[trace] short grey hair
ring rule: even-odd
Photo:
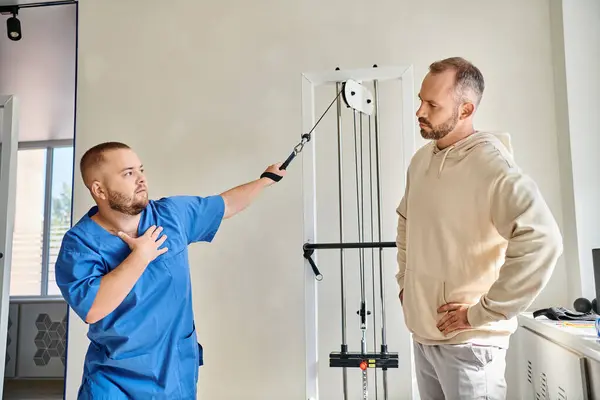
[[[483,76],[480,70],[470,62],[460,57],[451,57],[432,63],[429,67],[430,73],[435,74],[441,73],[450,70],[454,70],[456,74],[455,77],[455,88],[458,100],[462,100],[466,99],[466,92],[471,92],[475,97],[473,100],[477,106],[479,105],[485,88],[485,84]]]

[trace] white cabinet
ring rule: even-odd
[[[586,361],[587,378],[589,390],[589,399],[594,400],[600,399],[600,362],[592,360],[588,358]]]
[[[521,327],[518,332],[519,338],[520,387],[522,400],[542,400],[546,399],[567,400],[585,400],[589,399],[587,391],[586,364],[585,357],[549,340],[525,327]]]

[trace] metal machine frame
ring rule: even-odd
[[[306,400],[319,400],[318,351],[318,281],[322,278],[317,266],[317,250],[338,249],[341,253],[342,307],[342,351],[331,353],[330,366],[343,368],[344,380],[344,399],[348,399],[346,367],[357,367],[356,363],[361,362],[360,367],[363,371],[363,399],[367,399],[366,375],[365,368],[379,368],[383,370],[384,399],[387,399],[387,366],[397,367],[397,354],[387,352],[385,321],[385,286],[380,272],[381,318],[381,352],[366,355],[365,334],[361,343],[361,353],[347,353],[346,337],[344,278],[344,249],[379,248],[379,268],[382,269],[382,252],[384,248],[395,247],[395,242],[373,242],[345,243],[343,235],[342,172],[340,130],[341,118],[340,114],[341,102],[339,95],[341,87],[349,80],[364,84],[372,84],[374,88],[374,103],[376,158],[379,150],[377,147],[379,130],[378,111],[379,100],[377,90],[379,84],[388,81],[401,81],[402,107],[402,126],[400,134],[402,138],[402,147],[399,151],[403,157],[404,174],[406,172],[415,148],[414,95],[413,66],[382,67],[347,70],[337,70],[302,74],[302,128],[304,133],[315,129],[315,88],[322,86],[332,86],[338,94],[338,169],[340,200],[339,204],[340,220],[340,243],[317,243],[317,225],[318,221],[316,213],[317,189],[316,185],[317,167],[315,160],[315,141],[302,143],[308,145],[303,155],[304,238],[303,248],[305,260],[305,323],[306,345]],[[380,219],[379,158],[376,162],[377,176],[377,194],[378,214]],[[361,309],[363,320],[366,310],[363,302]],[[379,224],[379,236],[381,240],[381,224]],[[362,287],[362,299],[366,298]],[[356,123],[357,109],[354,113]]]

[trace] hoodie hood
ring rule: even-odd
[[[472,151],[482,145],[488,144],[494,146],[499,151],[506,156],[512,158],[513,152],[509,133],[503,132],[488,132],[478,131],[446,148],[442,149],[438,148],[435,142],[432,143],[432,154],[430,163],[439,156],[442,159],[438,170],[438,177],[441,176],[445,164],[447,160],[451,160],[457,162],[463,159]]]

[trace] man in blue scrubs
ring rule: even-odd
[[[56,264],[56,281],[69,306],[89,325],[88,336],[91,342],[86,355],[79,399],[109,400],[132,399],[196,399],[199,366],[203,364],[202,347],[197,341],[192,304],[192,294],[187,246],[195,242],[211,242],[223,220],[241,212],[266,188],[286,174],[277,164],[269,167],[261,178],[214,196],[175,196],[150,201],[143,167],[137,155],[124,143],[110,142],[95,146],[85,153],[80,162],[82,177],[96,204],[65,234]]]

